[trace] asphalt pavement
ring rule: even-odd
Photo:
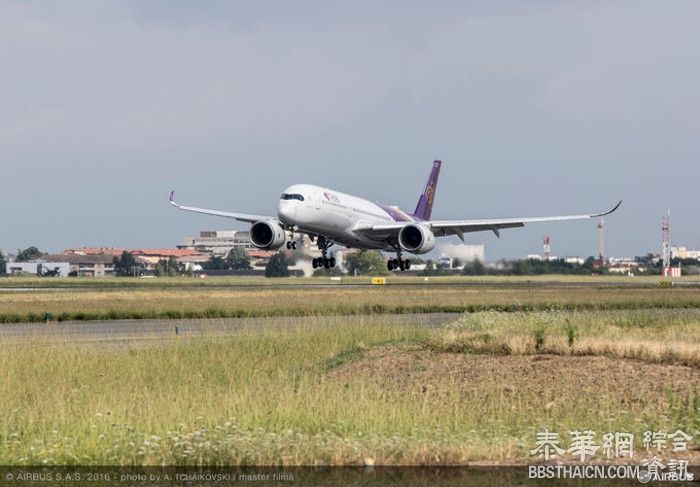
[[[310,322],[325,323],[329,326],[340,326],[359,322],[380,323],[402,323],[416,326],[435,327],[443,325],[459,318],[460,313],[428,313],[422,314],[331,316],[317,317],[273,317],[164,320],[115,320],[93,321],[69,321],[63,322],[0,324],[0,343],[22,343],[41,342],[98,344],[151,343],[155,341],[165,341],[175,338],[192,338],[210,335],[217,336],[229,335],[245,329],[282,328]]]

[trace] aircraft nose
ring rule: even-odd
[[[294,218],[296,211],[296,205],[291,201],[286,200],[282,200],[279,204],[278,211],[278,215],[280,219],[284,222],[290,222]]]

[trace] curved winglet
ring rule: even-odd
[[[610,214],[616,211],[621,205],[623,201],[622,198],[613,208],[605,212],[597,214],[591,215],[591,218],[593,218],[605,216]]]

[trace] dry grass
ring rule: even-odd
[[[643,360],[647,362],[676,364],[700,367],[700,310],[694,309],[674,310],[620,310],[573,312],[555,311],[551,312],[509,313],[484,312],[466,315],[463,319],[450,325],[447,331],[436,336],[429,342],[432,348],[439,351],[517,355],[541,353],[563,355],[602,355],[611,357]]]
[[[0,322],[40,321],[47,310],[57,319],[177,318],[188,317],[232,317],[236,316],[391,313],[455,311],[541,309],[557,308],[570,309],[593,309],[674,308],[679,307],[700,308],[700,297],[696,289],[613,288],[589,286],[572,286],[508,288],[489,286],[464,287],[445,285],[441,286],[386,286],[366,287],[274,289],[258,288],[185,288],[115,289],[76,291],[37,291],[0,294]]]
[[[301,326],[244,330],[232,337],[216,336],[122,349],[83,348],[73,344],[0,344],[0,464],[362,464],[367,457],[379,464],[418,464],[487,462],[523,462],[528,458],[535,431],[545,427],[563,432],[577,427],[608,431],[682,428],[696,434],[700,426],[698,390],[700,368],[676,364],[680,356],[667,356],[660,364],[646,351],[642,361],[599,356],[550,355],[562,336],[553,331],[567,320],[577,326],[576,344],[597,338],[615,343],[665,343],[671,346],[698,345],[697,310],[665,310],[573,313],[478,313],[447,329],[431,329],[336,318],[316,318]],[[475,334],[514,339],[509,355],[442,352],[439,347]],[[544,326],[544,346],[532,351],[526,339]],[[587,353],[601,353],[601,348],[590,348]],[[519,335],[521,326],[531,332]],[[596,335],[610,329],[609,335]]]

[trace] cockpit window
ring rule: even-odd
[[[288,194],[284,193],[280,196],[282,200],[295,200],[304,201],[304,197],[300,194]]]

